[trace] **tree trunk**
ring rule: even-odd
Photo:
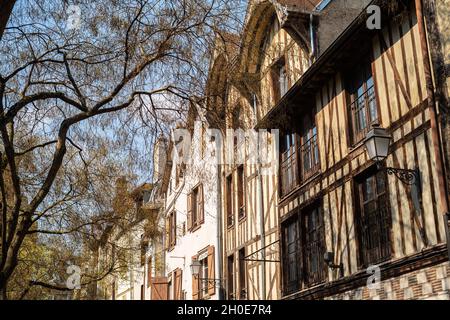
[[[6,26],[12,12],[14,6],[16,2],[16,0],[0,0],[0,9],[1,7],[0,14],[0,39],[1,41]]]

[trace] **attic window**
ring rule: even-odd
[[[271,75],[274,98],[274,102],[275,104],[288,92],[289,88],[287,71],[285,58],[283,57],[277,61],[272,67]]]

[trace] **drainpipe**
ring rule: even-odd
[[[449,203],[447,185],[445,180],[446,174],[444,164],[444,154],[442,146],[442,140],[440,135],[440,131],[438,117],[437,102],[435,97],[433,80],[432,75],[432,69],[426,33],[425,21],[423,11],[422,0],[415,0],[416,10],[421,47],[424,63],[424,69],[426,80],[426,84],[430,110],[431,133],[432,137],[433,145],[432,147],[435,155],[436,161],[437,173],[441,203],[440,210],[446,221],[447,234],[448,234],[448,224],[447,215],[449,212]],[[447,241],[449,248],[449,256],[450,254],[450,237],[447,236]]]
[[[310,60],[310,66],[313,64],[316,53],[315,39],[314,32],[313,18],[314,18],[312,13],[310,13],[310,21],[309,25],[310,31],[310,45],[311,49]]]
[[[217,249],[218,263],[219,287],[219,291],[218,300],[223,300],[224,298],[223,278],[222,274],[223,268],[223,255],[222,230],[222,185],[220,160],[217,166],[217,239],[218,251]]]
[[[261,153],[259,134],[258,135],[258,173],[257,171],[258,177],[258,183],[259,187],[258,198],[258,202],[260,210],[260,214],[259,216],[260,220],[261,244],[262,254],[262,270],[261,291],[262,291],[260,296],[262,300],[266,300],[266,261],[265,263],[266,257],[265,250],[266,244],[265,233],[264,212],[263,189],[263,185],[261,165],[260,151]]]

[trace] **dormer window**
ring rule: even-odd
[[[288,82],[286,66],[284,65],[282,65],[279,72],[280,74],[279,80],[280,92],[281,96],[280,98],[284,96],[288,91]]]
[[[274,102],[275,104],[288,92],[289,88],[287,71],[286,64],[284,57],[283,57],[274,64],[272,68],[272,83],[274,98]]]

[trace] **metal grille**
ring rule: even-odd
[[[324,224],[320,209],[316,208],[304,214],[303,232],[305,236],[303,247],[305,262],[305,284],[309,286],[323,282],[325,280],[326,272],[324,259],[325,249]]]
[[[389,260],[391,256],[391,242],[390,238],[391,220],[391,216],[389,208],[386,187],[386,177],[384,173],[379,173],[366,179],[360,186],[361,208],[360,227],[362,247],[362,252],[363,264],[367,266]]]
[[[281,171],[281,191],[283,196],[289,194],[298,184],[298,174],[297,153],[295,147],[291,147],[288,151],[284,152],[282,156]]]
[[[359,142],[365,137],[372,127],[372,125],[379,123],[377,104],[376,100],[375,89],[372,78],[370,78],[368,84],[371,84],[366,91],[362,92],[358,92],[358,96],[356,96],[351,106],[352,115],[353,119],[353,130],[355,143]]]
[[[311,177],[315,174],[320,170],[320,165],[319,152],[317,135],[316,131],[312,131],[314,134],[301,146],[302,164],[302,178],[307,179]]]
[[[283,262],[284,288],[285,294],[289,294],[294,292],[300,289],[301,258],[300,251],[300,240],[298,226],[298,222],[297,218],[294,218],[285,225],[283,229],[283,245],[284,257]]]

